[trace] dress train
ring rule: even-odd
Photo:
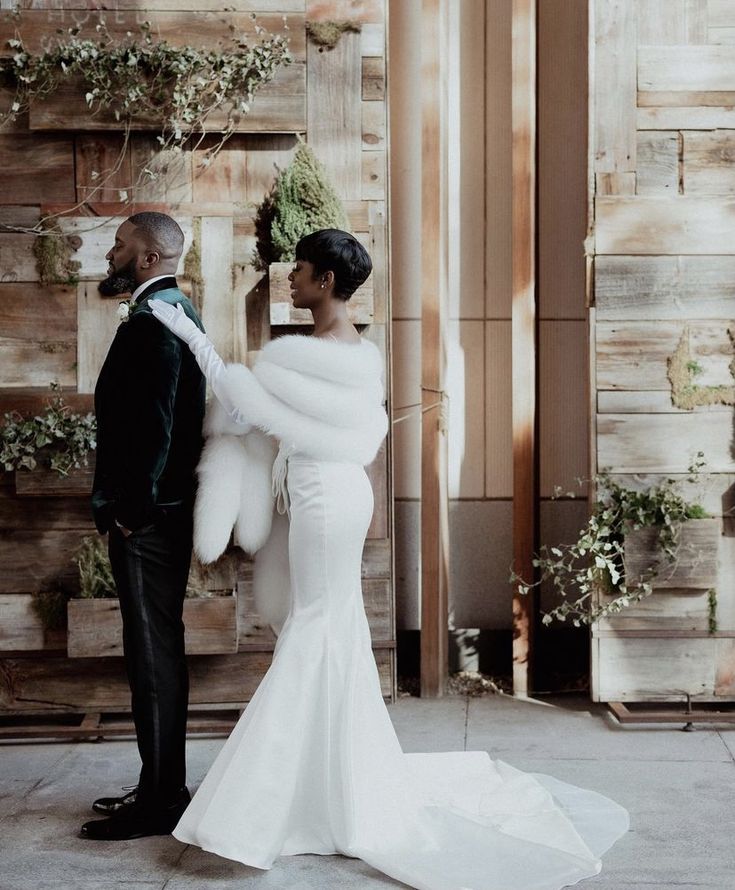
[[[173,833],[180,840],[258,868],[269,869],[278,856],[303,853],[340,854],[360,858],[386,874],[420,890],[557,890],[600,872],[600,857],[628,828],[628,812],[608,798],[540,774],[525,773],[482,752],[403,754],[383,700],[361,592],[361,555],[373,508],[371,487],[363,468],[355,463],[313,460],[296,454],[289,457],[287,487],[290,504],[289,552],[292,595],[291,608],[278,639],[271,666]]]

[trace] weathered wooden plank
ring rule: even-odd
[[[10,13],[0,13],[0,55],[9,56],[15,51],[5,44],[19,32],[27,49],[33,53],[63,41],[66,27],[79,27],[79,37],[93,39],[98,37],[95,29],[101,18],[105,19],[107,31],[113,39],[124,40],[128,32],[138,33],[143,19],[138,5],[127,10],[120,9],[113,15],[105,15],[103,11],[86,10],[84,15],[75,15],[73,11],[66,15],[63,10],[52,16],[40,9],[24,11],[19,21]],[[251,45],[259,39],[256,33],[257,25],[272,34],[284,33],[282,13],[264,11],[254,20],[250,12],[228,10],[226,15],[211,9],[202,9],[200,3],[199,8],[190,12],[183,10],[157,12],[153,26],[154,37],[178,47],[187,46],[214,48],[226,46],[229,25]],[[290,50],[294,58],[303,61],[305,46],[304,14],[294,13],[288,16],[288,33]],[[62,29],[62,33],[54,33],[54,29]]]
[[[362,62],[362,99],[368,101],[384,100],[385,96],[385,59],[381,56],[376,57],[363,57]]]
[[[206,9],[210,12],[230,12],[234,11],[261,14],[267,12],[304,12],[305,0],[233,0],[208,0]],[[54,10],[62,23],[74,24],[79,16],[72,15],[76,12],[90,12],[90,7],[107,8],[101,0],[25,0],[17,0],[16,7],[25,10]],[[133,10],[139,11],[144,6],[146,14],[151,12],[176,11],[200,11],[202,7],[202,0],[146,0],[142,5],[140,0],[114,0],[114,11]],[[54,22],[60,20],[55,17]]]
[[[624,415],[601,414],[597,416],[598,439],[598,464],[600,468],[609,467],[620,473],[659,472],[685,472],[699,450],[704,450],[708,470],[712,472],[735,472],[735,461],[731,453],[732,421],[730,416],[723,412],[712,412],[704,428],[701,415],[692,413],[645,415],[636,414]]]
[[[676,351],[685,328],[680,322],[670,321],[610,322],[600,320],[596,327],[596,339],[597,389],[672,390],[668,377],[667,359]],[[690,352],[701,368],[695,379],[697,384],[705,386],[734,385],[729,363],[733,361],[733,344],[727,332],[727,325],[720,322],[688,322]]]
[[[719,91],[715,90],[693,91],[651,91],[639,92],[637,98],[638,107],[666,107],[686,109],[694,109],[698,107],[728,107],[735,103],[735,91]]]
[[[682,177],[684,194],[735,194],[735,133],[728,130],[717,130],[713,132],[688,132],[683,134]]]
[[[234,313],[232,293],[233,239],[233,228],[231,219],[216,217],[201,219],[201,272],[203,281],[201,297],[202,319],[208,334],[222,358],[226,361],[232,361],[234,349],[234,337],[233,333]]]
[[[596,194],[600,196],[605,195],[634,195],[636,192],[636,172],[622,172],[620,173],[596,173]]]
[[[639,130],[692,130],[697,131],[702,130],[735,128],[735,109],[731,106],[714,106],[670,107],[654,106],[652,107],[638,107],[637,112],[637,125]],[[732,99],[735,103],[735,94]]]
[[[384,102],[364,101],[361,103],[362,121],[362,145],[363,151],[371,151],[386,150],[386,107]]]
[[[735,696],[735,640],[729,639],[718,639],[715,644],[715,695],[731,698]]]
[[[16,528],[0,530],[0,563],[4,567],[0,577],[0,593],[32,592],[47,588],[59,582],[74,589],[78,581],[78,570],[72,559],[80,546],[83,533],[80,529],[31,529]]]
[[[390,578],[392,570],[391,561],[391,542],[387,539],[372,538],[366,540],[363,552],[361,573],[363,579],[372,578]]]
[[[306,67],[302,61],[279,71],[272,82],[264,86],[255,96],[248,114],[233,118],[232,129],[236,132],[303,132],[306,128],[305,105],[305,89]],[[30,128],[35,131],[73,130],[78,131],[120,131],[120,124],[111,112],[100,112],[92,116],[84,100],[84,92],[72,83],[61,86],[51,98],[35,103],[29,114]],[[220,132],[228,126],[228,115],[224,112],[211,112],[206,121],[209,132]],[[160,119],[139,117],[131,121],[131,131],[156,130],[160,128]]]
[[[360,34],[344,33],[335,48],[327,52],[321,52],[310,42],[307,48],[308,80],[307,91],[308,142],[325,169],[340,199],[361,199],[361,126],[360,111],[362,86],[361,81],[361,65]]]
[[[688,503],[699,503],[711,516],[719,516],[728,512],[735,502],[735,475],[728,473],[706,473],[698,481],[689,481],[689,474],[665,473],[640,473],[628,475],[615,472],[611,474],[613,480],[624,487],[637,491],[643,491],[662,484],[668,477],[676,480],[676,489]],[[728,531],[727,527],[721,545],[725,542]]]
[[[83,393],[93,393],[98,377],[111,343],[121,322],[117,315],[119,300],[102,297],[95,282],[87,282],[78,284],[77,310],[77,390]]]
[[[65,477],[45,466],[37,466],[33,471],[21,470],[15,472],[15,488],[17,497],[49,497],[53,496],[68,497],[91,497],[94,473],[94,451],[88,456],[89,464],[78,469],[74,469]]]
[[[594,7],[595,29],[594,63],[595,67],[593,105],[595,109],[594,124],[594,152],[596,172],[612,172],[631,171],[636,169],[635,109],[636,105],[636,17],[633,5],[623,0],[597,0]]]
[[[29,713],[40,711],[57,710],[62,712],[100,710],[127,710],[130,705],[130,693],[122,659],[114,657],[95,659],[92,670],[80,671],[80,663],[74,659],[50,656],[28,658],[2,659],[0,710]],[[257,651],[225,655],[205,655],[189,657],[190,689],[190,704],[235,703],[249,701],[271,663],[273,653]],[[374,652],[384,697],[392,695],[392,650],[382,649]]]
[[[4,360],[0,364],[0,386],[9,387],[48,386],[54,379],[62,385],[71,386],[76,384],[76,296],[74,288],[56,286],[43,289],[35,284],[1,284],[0,290],[0,344]]]
[[[82,534],[91,534],[94,530],[90,503],[87,499],[76,497],[55,496],[20,499],[15,496],[12,488],[8,491],[0,490],[0,529],[13,529],[22,528],[30,530],[55,529],[59,530],[80,529]],[[15,476],[11,472],[8,476]]]
[[[599,695],[601,701],[621,701],[682,700],[686,693],[697,695],[714,692],[715,670],[714,652],[716,641],[708,639],[631,639],[610,637],[600,640]]]
[[[193,201],[192,188],[193,170],[192,153],[188,148],[178,152],[170,149],[161,152],[154,136],[135,134],[131,141],[130,152],[131,177],[127,194],[131,200],[175,204]],[[121,197],[124,201],[125,190]]]
[[[637,152],[636,193],[640,195],[651,194],[677,194],[679,190],[679,133],[673,132],[643,131],[639,130],[637,134]]]
[[[587,397],[587,330],[585,321],[561,321],[541,320],[539,327],[539,412],[540,488],[542,497],[550,497],[556,484],[566,489],[574,487],[574,479],[586,476],[588,459],[587,426],[580,418],[581,406],[585,405]]]
[[[363,57],[375,57],[384,55],[386,43],[384,22],[382,20],[378,22],[370,22],[363,25],[360,35],[360,52]]]
[[[373,489],[374,503],[374,510],[370,526],[367,534],[368,538],[384,539],[388,537],[389,531],[388,471],[387,446],[383,443],[372,463],[365,469]]]
[[[384,16],[384,0],[349,0],[348,6],[341,0],[307,0],[306,5],[307,18],[311,21],[326,21],[341,20],[348,16],[350,21],[363,24],[372,23],[382,23]]]
[[[40,218],[40,208],[37,206],[29,206],[6,204],[0,204],[0,232],[5,233],[9,233],[17,232],[17,228],[24,229],[34,229]],[[3,270],[2,277],[4,277],[5,261],[3,258],[1,269]]]
[[[9,594],[0,596],[0,613],[2,617],[0,624],[0,651],[37,651],[47,649],[63,649],[65,645],[65,635],[63,631],[45,631],[40,618],[33,607],[33,597],[28,594]]]
[[[651,566],[660,572],[652,582],[655,592],[661,589],[707,589],[716,588],[718,581],[718,567],[717,562],[719,538],[721,533],[721,520],[717,518],[689,520],[679,526],[675,560],[671,562],[656,553],[658,529],[646,527],[626,532],[624,542],[624,563],[626,582],[635,583]]]
[[[363,151],[362,156],[362,189],[361,193],[364,200],[381,200],[385,198],[387,185],[386,155],[386,151]]]
[[[76,194],[77,201],[121,201],[121,192],[127,192],[132,198],[131,189],[133,182],[130,155],[122,135],[78,135],[75,140],[75,160]]]
[[[70,658],[90,658],[104,656],[121,656],[123,652],[122,631],[122,620],[119,601],[115,598],[105,599],[71,599],[68,604],[68,654]],[[201,598],[185,598],[183,613],[186,652],[190,655],[218,654],[233,653],[237,651],[237,610],[236,597],[232,595]]]
[[[0,390],[0,415],[10,411],[17,411],[24,415],[33,415],[44,410],[53,394],[47,385],[41,388],[21,387],[10,390]],[[89,394],[80,394],[71,389],[62,387],[61,394],[66,404],[73,410],[77,412],[86,413],[93,410],[93,397]],[[0,305],[2,305],[4,288],[0,288]]]
[[[708,19],[711,13],[711,6],[712,0],[686,0],[686,42],[690,44],[704,44],[709,42],[707,33],[708,27]]]
[[[708,24],[710,28],[735,27],[735,9],[730,0],[707,0]]]
[[[252,212],[251,205],[260,203],[271,187],[279,170],[285,169],[293,159],[298,143],[294,135],[265,135],[252,134],[247,137],[246,148],[246,174],[243,194],[240,198]]]
[[[654,44],[658,45],[681,44],[687,43],[687,0],[636,0],[635,7],[637,30],[637,45]]]
[[[735,90],[735,59],[729,46],[713,45],[690,45],[670,46],[638,46],[638,90],[643,91],[731,91]]]
[[[370,204],[370,236],[368,248],[371,258],[373,267],[371,277],[373,292],[374,325],[387,325],[388,317],[388,297],[387,222],[384,202],[375,202]],[[388,356],[384,355],[385,366],[389,366]]]
[[[707,32],[708,36],[707,43],[717,45],[732,46],[735,42],[735,27],[727,27],[725,28],[708,28]]]
[[[641,255],[669,254],[735,254],[735,199],[680,195],[676,196],[597,197],[596,202],[596,249],[598,254]]]
[[[70,137],[45,134],[41,136],[33,134],[14,133],[9,135],[0,135],[0,168],[3,172],[2,202],[9,204],[38,204],[42,201],[57,201],[62,202],[75,201],[74,144]],[[6,38],[0,38],[4,47]]]
[[[720,319],[735,318],[735,256],[708,256],[597,256],[595,263],[595,292],[598,320],[708,319]]]
[[[13,233],[14,234],[2,233],[0,237],[0,280],[2,284],[14,282],[36,282],[39,278],[36,258],[33,251],[36,240],[36,235]]]
[[[654,414],[659,413],[689,413],[689,409],[678,407],[672,403],[671,389],[667,390],[619,390],[602,390],[597,393],[597,411],[601,414],[610,413],[614,414],[625,413]],[[732,413],[732,406],[724,404],[697,405],[691,411],[703,413],[718,412],[727,412]]]
[[[701,631],[707,631],[709,627],[709,617],[708,598],[705,591],[683,592],[667,590],[657,592],[638,603],[631,604],[619,614],[598,621],[596,627],[600,630],[614,630],[621,631],[655,629]]]

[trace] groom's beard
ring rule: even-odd
[[[123,267],[106,278],[98,284],[98,290],[104,296],[114,296],[132,292],[136,289],[135,270],[135,261],[131,260]]]

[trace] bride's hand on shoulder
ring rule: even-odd
[[[172,305],[161,300],[151,299],[148,304],[155,318],[176,335],[189,344],[202,333],[192,320],[188,318],[181,304]]]

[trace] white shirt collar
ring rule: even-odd
[[[131,302],[135,302],[138,296],[153,283],[164,278],[173,277],[170,273],[169,274],[156,276],[145,281],[136,288],[132,294],[131,298]]]

